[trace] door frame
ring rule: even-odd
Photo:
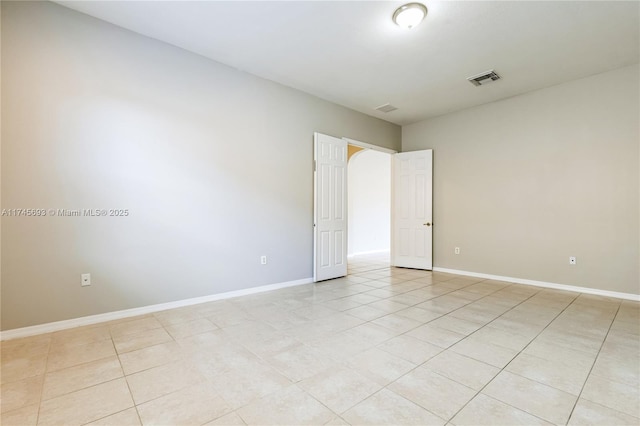
[[[398,151],[391,149],[382,147],[375,145],[370,144],[360,141],[344,137],[342,139],[346,141],[348,144],[360,147],[362,148],[374,150],[382,152],[389,154],[394,154],[398,153]]]

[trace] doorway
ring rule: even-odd
[[[348,276],[348,158],[348,145],[385,152],[393,154],[390,166],[394,173],[383,173],[391,179],[390,213],[391,221],[391,238],[390,251],[392,255],[391,264],[397,267],[432,270],[432,186],[433,154],[432,150],[424,150],[401,153],[345,138],[339,138],[314,132],[314,167],[313,276],[314,282]]]
[[[390,267],[391,223],[391,166],[392,156],[388,153],[349,144],[348,149],[348,221],[348,273],[351,274],[386,268]]]

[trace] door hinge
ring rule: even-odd
[[[313,171],[316,172],[316,160],[314,160],[314,166]]]

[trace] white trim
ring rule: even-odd
[[[395,267],[395,249],[396,251],[395,242],[395,205],[396,201],[395,188],[395,155],[390,155],[390,221],[389,225],[390,229],[390,266]]]
[[[194,305],[212,301],[227,299],[301,285],[308,284],[313,282],[312,278],[306,278],[297,280],[279,283],[222,293],[152,305],[94,315],[49,323],[15,329],[0,331],[0,341],[25,337],[52,332],[109,321],[126,318],[181,307]]]
[[[369,149],[382,152],[389,154],[394,154],[398,152],[398,151],[363,142],[344,137],[342,139],[346,141],[348,144],[356,146],[367,149]]]
[[[602,296],[622,299],[636,301],[640,301],[640,294],[625,293],[570,285],[547,282],[518,278],[502,276],[473,272],[438,267],[434,267],[432,271],[489,279],[500,281],[505,281],[514,283],[534,286],[561,290]]]

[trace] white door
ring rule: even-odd
[[[433,234],[432,211],[432,166],[433,154],[432,149],[394,154],[393,185],[393,235],[392,264],[397,267],[402,267],[431,270],[433,265],[432,258],[432,238]]]
[[[347,275],[347,142],[341,139],[318,133],[314,133],[314,162],[315,166],[314,179],[314,282],[340,277]]]

